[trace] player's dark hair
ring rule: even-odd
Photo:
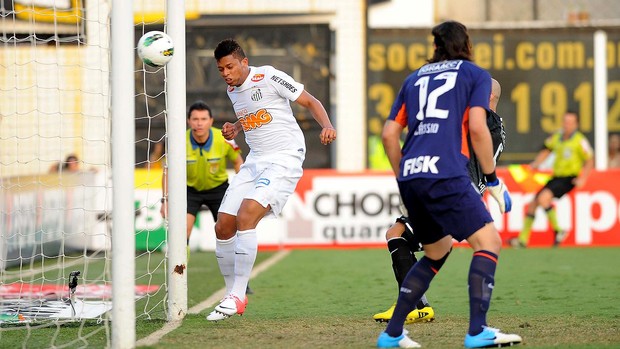
[[[224,57],[231,55],[236,58],[241,60],[247,57],[244,51],[241,47],[238,42],[233,39],[229,38],[224,40],[219,43],[214,51],[214,58],[218,61]]]
[[[455,21],[448,21],[435,26],[432,30],[432,34],[434,38],[435,49],[432,57],[429,61],[429,63],[433,63],[448,60],[461,59],[471,61],[472,59],[472,45],[465,25]]]
[[[213,115],[210,107],[203,101],[198,100],[191,105],[190,106],[187,114],[187,118],[189,119],[191,115],[192,111],[197,110],[201,111],[206,110],[208,111],[210,116],[213,117]]]

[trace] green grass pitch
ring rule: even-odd
[[[388,252],[382,249],[360,249],[356,250],[297,250],[250,282],[254,290],[245,314],[217,323],[206,322],[205,316],[211,309],[198,315],[190,315],[179,329],[164,337],[156,348],[209,346],[216,348],[373,348],[378,335],[386,326],[372,321],[372,315],[387,308],[398,297]],[[488,317],[489,325],[522,335],[525,348],[620,348],[620,248],[541,248],[521,250],[506,249],[501,252],[491,307]],[[471,257],[470,248],[456,248],[426,294],[437,314],[433,323],[406,325],[412,337],[426,348],[461,348],[468,323],[467,272]],[[200,287],[190,271],[190,285],[192,295]]]
[[[398,296],[387,249],[344,250],[295,250],[278,263],[251,280],[253,291],[245,315],[214,323],[205,320],[210,308],[198,314],[189,314],[179,328],[163,337],[154,348],[374,348],[377,336],[386,326],[372,321],[372,314],[385,310]],[[488,317],[489,325],[524,337],[523,348],[620,348],[620,248],[537,248],[521,250],[505,249],[500,256],[492,302]],[[425,348],[461,348],[468,323],[467,273],[471,257],[471,249],[456,247],[426,294],[436,313],[436,321],[429,323],[406,325],[411,337]],[[213,253],[192,252],[188,270],[189,308],[196,305],[224,286]],[[18,347],[37,348],[50,347],[50,334],[56,331],[56,327],[49,329],[0,331],[0,348]],[[62,347],[105,347],[104,330],[88,339],[88,344],[81,342],[67,342],[79,331],[86,333],[102,326],[92,324],[84,326],[67,326],[60,329],[56,344]],[[136,332],[139,340],[165,324],[160,315],[156,321],[138,317]],[[257,265],[272,256],[274,252],[260,252]],[[140,313],[149,304],[139,303],[136,311]],[[139,260],[136,267],[141,269],[145,265]]]

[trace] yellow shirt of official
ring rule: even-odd
[[[593,155],[592,149],[585,135],[578,131],[576,131],[566,140],[563,139],[563,132],[558,132],[549,137],[545,142],[545,147],[550,150],[555,154],[555,160],[553,166],[553,177],[564,177],[579,176],[585,162],[590,159]]]
[[[202,147],[197,143],[191,134],[191,130],[186,130],[186,144],[187,186],[192,187],[199,191],[203,191],[215,188],[228,180],[228,175],[226,171],[227,158],[232,163],[240,153],[240,149],[234,141],[227,141],[221,134],[221,130],[213,127],[209,130],[209,137],[207,142]]]

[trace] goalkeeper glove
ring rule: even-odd
[[[487,188],[489,192],[497,202],[499,206],[501,213],[510,212],[512,207],[512,203],[510,195],[506,186],[498,177],[493,181],[487,182]]]

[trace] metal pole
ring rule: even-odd
[[[172,59],[167,65],[166,87],[167,93],[167,124],[168,152],[167,156],[168,164],[168,214],[169,220],[167,241],[168,245],[168,303],[169,309],[168,320],[181,320],[187,313],[187,275],[186,271],[187,261],[186,220],[186,145],[185,141],[186,119],[186,93],[185,24],[185,1],[173,0],[167,0],[167,30],[174,43],[174,54]]]
[[[607,63],[606,56],[607,34],[604,30],[599,30],[594,33],[594,109],[595,131],[594,144],[595,152],[595,166],[596,170],[606,170],[608,166],[608,155],[607,151],[608,147],[608,125],[607,120],[608,110],[607,87]]]
[[[112,295],[113,299],[112,316],[112,348],[122,349],[135,347],[135,301],[134,286],[135,282],[134,179],[135,157],[135,108],[134,57],[135,49],[133,19],[133,0],[113,0],[111,16],[111,90],[112,128],[112,169],[113,191],[113,216],[114,222],[112,232]]]

